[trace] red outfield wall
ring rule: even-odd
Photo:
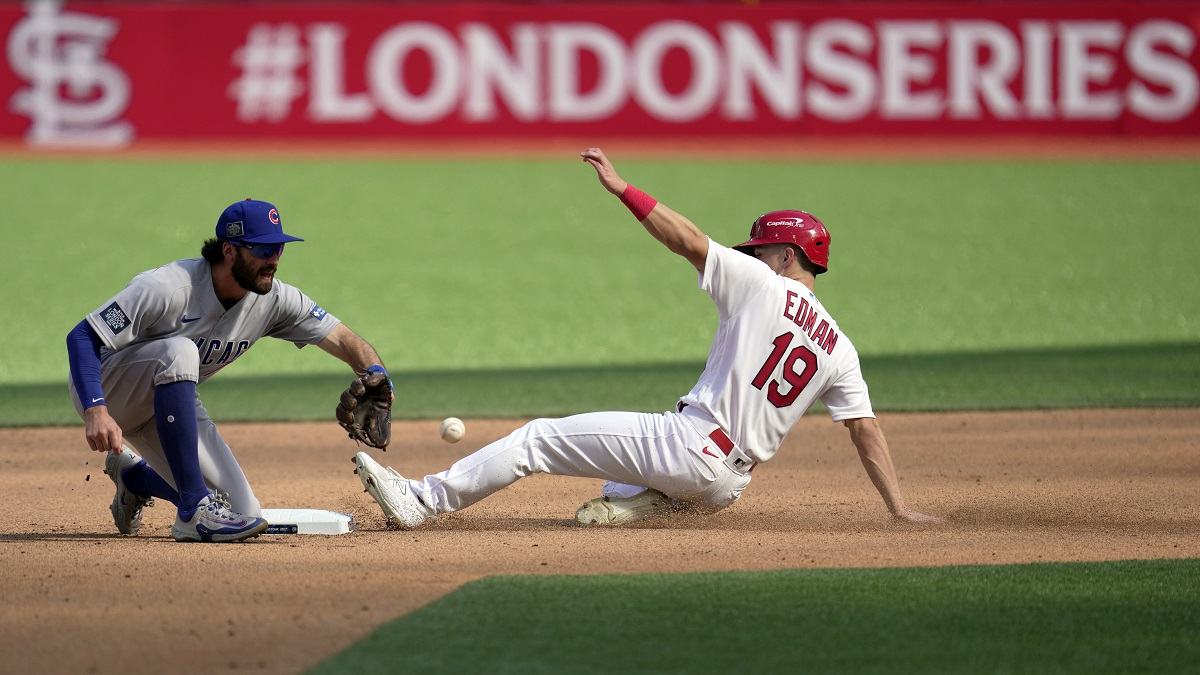
[[[811,4],[709,5],[269,4],[265,5],[65,3],[39,1],[0,7],[6,62],[0,72],[0,138],[25,139],[29,144],[120,146],[135,139],[372,138],[591,136],[910,134],[1007,134],[1200,135],[1200,3]]]

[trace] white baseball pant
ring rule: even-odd
[[[536,419],[460,460],[445,471],[409,481],[410,489],[436,514],[455,512],[467,507],[533,473],[606,479],[605,494],[629,495],[650,487],[673,498],[705,510],[715,511],[734,503],[751,480],[749,473],[740,473],[729,467],[719,451],[714,452],[713,443],[702,431],[712,431],[700,417],[672,412],[657,414],[622,412],[596,412],[555,419]]]

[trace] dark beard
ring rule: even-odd
[[[244,260],[240,253],[235,256],[232,267],[232,275],[235,280],[243,289],[262,295],[269,293],[272,287],[272,280],[259,283],[257,275]]]

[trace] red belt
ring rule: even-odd
[[[728,456],[732,451],[735,445],[724,431],[718,427],[709,434],[709,438],[714,442],[724,455]]]
[[[726,433],[720,427],[716,427],[708,436],[727,458],[733,450],[735,445]],[[681,412],[689,405],[680,401],[677,406],[678,411]],[[745,469],[747,473],[751,472],[758,463],[754,462]]]

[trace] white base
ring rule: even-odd
[[[264,534],[310,534],[333,535],[348,533],[354,529],[353,518],[346,514],[321,509],[262,509],[262,516],[270,524]]]

